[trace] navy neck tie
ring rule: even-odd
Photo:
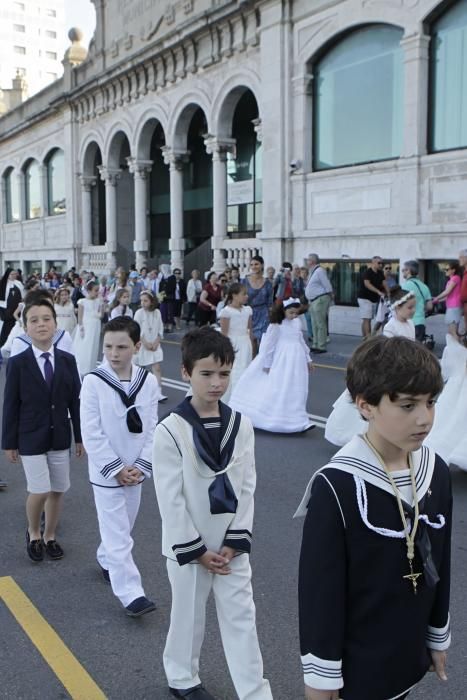
[[[44,365],[44,373],[46,382],[49,388],[53,387],[52,386],[53,378],[54,373],[51,361],[50,360],[50,352],[45,352],[40,355],[45,360]]]

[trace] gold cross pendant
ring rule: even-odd
[[[418,577],[422,576],[422,573],[414,573],[411,566],[411,573],[402,577],[405,579],[407,579],[411,581],[413,586],[413,590],[415,595],[417,594],[417,581]]]

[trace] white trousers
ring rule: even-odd
[[[172,591],[172,606],[170,624],[163,660],[169,686],[178,689],[185,689],[200,683],[199,673],[199,658],[205,630],[206,606],[209,593],[213,591],[223,647],[233,683],[240,700],[273,700],[269,682],[263,678],[263,664],[256,631],[255,608],[253,600],[249,559],[247,555],[239,555],[230,562],[231,574],[223,576],[210,574],[201,564],[180,565],[175,561],[167,559],[167,568]]]
[[[141,497],[141,484],[133,486],[126,486],[118,488],[108,488],[93,485],[93,489],[101,539],[97,552],[97,559],[101,567],[108,570],[113,592],[125,607],[137,598],[145,595],[141,582],[141,577],[132,556],[133,541],[131,534],[139,509]]]

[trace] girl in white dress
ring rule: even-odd
[[[57,328],[67,331],[72,335],[76,327],[77,323],[76,315],[74,307],[70,299],[70,291],[68,287],[60,287],[55,294],[55,301],[54,306],[57,318]]]
[[[228,388],[222,399],[223,403],[228,403],[233,390],[240,377],[252,361],[252,310],[250,306],[245,306],[248,300],[248,294],[245,286],[236,282],[229,287],[224,308],[220,313],[219,319],[222,334],[229,337],[235,350],[235,358]]]
[[[141,331],[141,347],[134,359],[134,363],[139,366],[150,370],[156,376],[160,390],[162,385],[161,364],[163,357],[163,351],[161,345],[161,341],[163,337],[164,326],[158,306],[158,299],[149,291],[145,291],[140,294],[141,306],[135,313],[134,320],[139,324]],[[167,400],[167,396],[163,396],[161,390],[160,402]]]
[[[271,432],[286,433],[302,432],[315,427],[311,421],[306,409],[308,393],[308,375],[312,367],[312,362],[309,349],[304,340],[298,315],[301,304],[300,299],[290,298],[275,306],[271,313],[271,322],[262,338],[258,355],[244,372],[234,388],[229,403],[232,408],[249,417],[255,427]]]
[[[447,464],[454,464],[464,471],[467,471],[467,433],[466,429],[467,411],[467,347],[456,339],[452,334],[448,333],[446,337],[446,344],[441,361],[442,373],[446,383],[437,403],[433,427],[424,444],[436,451]]]
[[[356,435],[366,433],[369,425],[360,415],[347,389],[346,388],[333,405],[333,409],[326,423],[325,438],[334,445],[343,446]],[[412,320],[416,309],[416,299],[413,292],[407,292],[398,286],[390,289],[390,303],[391,317],[383,329],[383,335],[389,337],[402,336],[415,341],[415,327]]]
[[[112,319],[121,316],[126,316],[133,319],[133,312],[129,306],[130,302],[130,291],[126,288],[118,289],[112,301],[109,308],[110,312],[110,319]]]
[[[74,337],[73,346],[74,352],[80,375],[83,376],[96,368],[98,358],[101,330],[102,302],[98,297],[99,285],[95,282],[87,282],[86,288],[87,297],[78,301],[78,327]]]

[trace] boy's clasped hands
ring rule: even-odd
[[[131,466],[126,466],[115,476],[120,485],[124,486],[128,486],[137,485],[141,481],[142,473],[136,466],[130,465]]]
[[[210,573],[215,574],[226,575],[231,573],[231,569],[227,566],[235,555],[235,550],[227,546],[223,546],[219,553],[209,550],[204,553],[198,560]]]

